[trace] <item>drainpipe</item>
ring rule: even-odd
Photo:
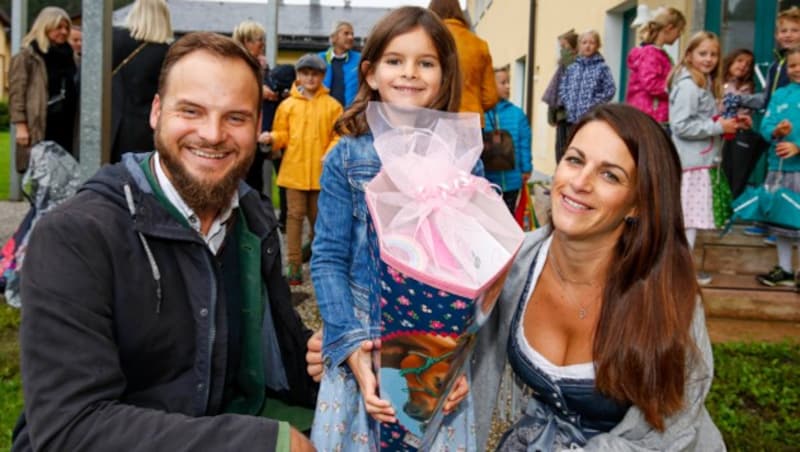
[[[528,62],[527,67],[528,69],[526,89],[526,102],[525,109],[529,118],[533,118],[533,88],[535,68],[535,42],[536,32],[535,28],[537,4],[537,0],[531,0],[530,14],[529,19],[529,44],[527,53],[528,55]]]

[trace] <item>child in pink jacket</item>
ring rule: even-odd
[[[673,8],[662,8],[654,17],[643,24],[639,31],[642,41],[641,45],[631,50],[627,58],[627,66],[630,73],[626,95],[626,102],[648,114],[660,123],[664,124],[668,123],[668,93],[666,82],[672,68],[672,61],[662,47],[673,43],[677,40],[686,24],[686,20],[681,12]]]

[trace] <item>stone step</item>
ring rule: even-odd
[[[788,341],[796,344],[800,342],[800,323],[796,322],[737,319],[710,317],[706,321],[712,343],[737,342],[777,342]]]
[[[752,275],[733,275],[718,273],[712,273],[713,280],[711,284],[701,288],[706,309],[709,317],[720,318],[791,322],[800,322],[800,293],[789,287],[770,288],[759,284]]]
[[[710,231],[700,231],[694,251],[694,257],[698,270],[715,273],[738,274],[744,274],[753,275],[767,272],[777,264],[777,253],[775,247],[763,243],[763,237],[757,237],[747,236],[741,233],[743,226],[738,225],[729,233],[721,238],[718,232]],[[800,268],[800,258],[794,252],[795,268]]]

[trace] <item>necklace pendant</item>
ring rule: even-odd
[[[585,308],[581,308],[579,311],[579,319],[583,320],[586,316],[586,312]]]

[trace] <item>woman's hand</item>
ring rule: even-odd
[[[467,395],[469,390],[469,385],[465,376],[461,375],[458,379],[449,394],[443,408],[445,414],[450,414],[464,399]]]
[[[722,125],[724,134],[735,134],[738,129],[738,120],[735,116],[734,118],[720,118],[718,121],[720,125]]]
[[[371,341],[367,340],[362,342],[359,348],[348,357],[347,362],[357,381],[362,395],[367,413],[379,422],[396,423],[395,412],[390,402],[379,398],[377,394],[377,380],[372,365],[372,355],[373,349],[379,349],[380,345],[380,341]]]
[[[780,121],[773,131],[772,135],[777,138],[781,138],[787,136],[792,130],[792,123],[785,119]]]
[[[800,148],[794,143],[786,141],[776,143],[776,153],[779,157],[784,159],[793,157],[800,153]]]
[[[31,140],[28,127],[25,122],[20,122],[15,124],[16,126],[16,131],[15,140],[18,145],[23,146],[29,146]]]
[[[312,335],[307,342],[307,352],[306,354],[307,372],[315,382],[320,382],[324,372],[322,353],[322,330],[318,330]]]

